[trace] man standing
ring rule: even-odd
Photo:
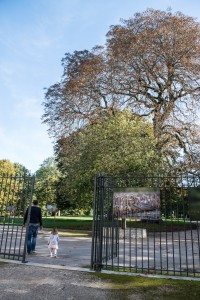
[[[33,200],[33,204],[31,207],[30,215],[30,219],[28,231],[27,248],[27,252],[28,254],[35,253],[35,249],[38,231],[39,225],[41,230],[42,228],[42,216],[41,209],[42,208],[38,207],[38,200]],[[27,221],[28,215],[28,209],[29,211],[28,207],[24,216],[24,226]]]

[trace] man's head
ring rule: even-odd
[[[33,205],[38,205],[38,200],[33,200]]]

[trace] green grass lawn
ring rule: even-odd
[[[80,216],[75,217],[73,216],[61,217],[55,216],[57,217],[43,217],[43,227],[46,228],[50,228],[55,227],[63,229],[80,230],[84,230],[91,231],[92,229],[92,223],[93,219],[92,217]],[[16,225],[21,226],[23,223],[23,219],[22,217],[20,218],[9,218],[3,219],[5,218],[0,218],[0,224],[5,224]]]
[[[92,217],[78,216],[80,217],[69,216],[65,217],[43,217],[43,226],[46,228],[51,228],[55,226],[55,227],[63,229],[86,230],[91,231],[92,229],[92,222],[93,218]]]
[[[92,224],[93,220],[92,216],[75,216],[47,217],[43,216],[43,228],[49,228],[56,227],[62,229],[79,230],[92,231]],[[148,222],[144,222],[138,221],[128,218],[127,219],[127,228],[140,228],[147,229],[148,232],[157,232],[176,231],[194,229],[196,229],[196,224],[192,224],[183,220],[179,219],[181,220],[173,219],[175,220],[167,219],[162,220],[160,224]],[[16,219],[8,218],[6,220],[0,217],[0,224],[9,223],[11,224],[22,225],[24,219],[20,218],[14,218]],[[105,226],[113,226],[113,223],[105,220]],[[121,220],[119,220],[118,224],[121,228]]]
[[[160,224],[148,222],[144,222],[128,219],[127,220],[127,228],[140,228],[147,229],[147,231],[152,232],[160,232],[185,230],[196,229],[196,224],[192,224],[189,222],[185,222],[182,220],[176,220],[166,219],[162,220]],[[92,226],[93,218],[91,217],[80,216],[76,217],[72,216],[68,216],[66,217],[51,217],[43,218],[44,227],[48,228],[54,226],[64,229],[84,230],[88,230],[90,231],[92,230]],[[109,226],[108,222],[106,220],[105,222],[105,226]],[[118,223],[121,228],[121,218]],[[111,221],[111,226],[114,226]]]

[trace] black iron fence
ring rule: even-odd
[[[95,270],[99,270],[103,269],[144,273],[156,273],[170,275],[174,275],[195,276],[200,275],[200,180],[199,176],[192,175],[164,176],[135,176],[128,175],[119,177],[100,176],[96,178],[94,209],[93,236],[92,245],[91,264],[91,268]]]
[[[26,256],[26,245],[27,235],[26,228],[23,227],[23,219],[24,213],[28,206],[31,206],[32,197],[34,185],[34,177],[26,176],[12,176],[4,175],[0,177],[0,258],[19,260],[25,262]]]

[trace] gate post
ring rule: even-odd
[[[104,217],[104,176],[100,176],[100,224],[99,241],[99,251],[98,266],[97,264],[98,271],[101,271],[102,267],[102,259],[103,241],[103,235]]]
[[[96,223],[95,223],[97,211],[96,206],[97,208],[97,197],[96,199],[97,191],[97,176],[94,181],[94,200],[93,211],[93,215],[92,232],[92,238],[91,255],[91,263],[90,268],[93,269],[94,269],[94,262],[96,255],[95,256],[96,252]]]
[[[22,263],[27,263],[26,259],[26,255],[27,243],[29,227],[30,217],[31,208],[33,195],[34,189],[35,179],[34,175],[31,180],[31,189],[30,196],[29,207],[27,220],[26,231],[24,245],[23,256]]]
[[[103,234],[104,214],[104,177],[100,175],[100,176],[96,177],[95,183],[94,204],[93,225],[92,241],[91,260],[91,268],[97,271],[101,271],[102,265],[102,256],[103,238]]]

